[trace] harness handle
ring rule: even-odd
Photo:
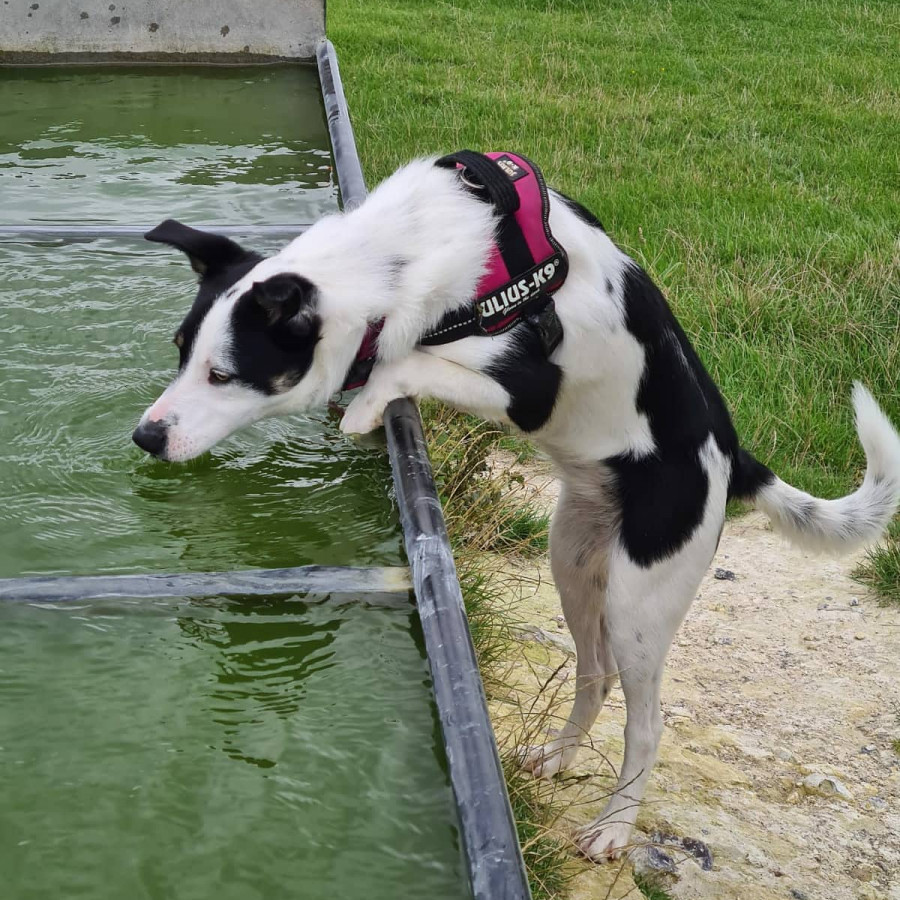
[[[479,182],[487,192],[491,200],[501,214],[507,215],[515,213],[520,207],[520,198],[514,184],[494,161],[482,154],[469,150],[462,150],[437,159],[436,165],[445,168],[454,168],[459,164]]]

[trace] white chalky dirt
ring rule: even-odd
[[[665,731],[638,825],[637,838],[656,830],[701,840],[711,848],[715,862],[710,872],[686,860],[666,883],[671,897],[758,900],[900,900],[900,758],[891,746],[900,736],[900,611],[879,607],[873,596],[848,576],[859,558],[827,559],[793,549],[769,529],[765,516],[753,513],[727,523],[718,553],[669,655],[663,690]],[[522,656],[512,675],[526,691],[548,675],[564,661],[571,640],[565,628],[546,559],[508,572],[521,587],[521,600],[513,610],[522,627]],[[577,774],[600,773],[592,790],[612,785],[612,774],[598,757],[605,753],[617,768],[621,762],[624,701],[617,687],[590,735],[596,752],[584,752],[575,770]],[[573,885],[573,898],[640,897],[627,869],[614,865],[586,866]],[[538,468],[529,467],[525,486],[539,502],[552,503],[558,486]],[[603,809],[599,798],[585,804],[585,785],[567,789],[579,798],[567,817],[569,825],[581,824]],[[572,662],[564,664],[552,685],[575,678]],[[734,572],[734,580],[715,580],[716,567]],[[506,706],[500,700],[493,707],[500,723]]]

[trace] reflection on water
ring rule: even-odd
[[[300,66],[240,68],[159,67],[154,69],[42,68],[4,69],[0,75],[0,223],[151,224],[173,215],[195,223],[307,223],[336,208],[336,197],[326,124],[314,68]]]
[[[192,900],[298,897],[379,900],[457,900],[466,896],[448,786],[434,732],[425,659],[411,636],[412,610],[294,599],[110,602],[60,607],[0,606],[0,797],[0,862],[6,898],[82,897],[100,900],[140,897]]]
[[[155,462],[132,445],[129,436],[139,416],[173,376],[177,355],[170,338],[193,297],[194,277],[181,255],[143,242],[102,240],[67,244],[0,244],[0,384],[0,577],[48,572],[199,571],[306,564],[400,564],[400,535],[389,497],[389,467],[384,452],[352,446],[325,414],[266,422],[239,434],[194,463],[177,465]]]

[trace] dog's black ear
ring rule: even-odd
[[[209,274],[213,275],[218,271],[254,255],[226,237],[192,228],[169,218],[143,236],[150,241],[164,243],[183,251],[188,257],[194,271],[203,276]]]
[[[281,322],[289,324],[292,331],[301,332],[312,328],[316,318],[315,307],[316,287],[307,279],[294,273],[280,273],[265,280],[253,284],[251,290],[252,299],[266,312],[269,324]]]

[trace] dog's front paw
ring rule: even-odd
[[[519,750],[519,757],[522,768],[530,772],[537,778],[550,779],[571,767],[575,760],[578,752],[578,744],[567,744],[555,741],[541,746],[524,747]]]
[[[346,434],[368,434],[381,426],[384,412],[388,402],[379,402],[376,397],[368,396],[363,392],[352,400],[346,409],[340,423],[340,430]]]
[[[604,862],[617,859],[630,849],[630,843],[633,825],[628,819],[627,810],[618,814],[618,820],[604,817],[580,829],[574,837],[579,853],[596,862]]]

